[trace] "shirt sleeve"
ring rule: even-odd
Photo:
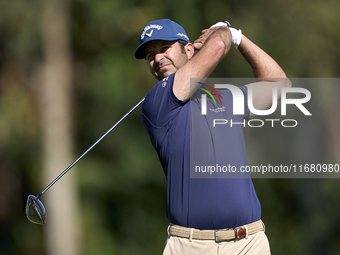
[[[152,126],[160,128],[168,124],[171,120],[178,112],[181,106],[185,105],[185,101],[181,101],[174,95],[173,90],[173,85],[175,73],[162,80],[155,85],[150,91],[147,95],[143,103],[142,110],[142,115]]]

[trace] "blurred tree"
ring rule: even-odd
[[[69,11],[70,1],[66,0],[56,1],[46,1],[43,14],[42,27],[43,48],[44,50],[43,76],[40,90],[41,107],[43,136],[44,174],[43,182],[48,183],[56,177],[71,162],[73,157],[72,120],[72,105],[73,85],[72,72],[73,68],[70,48],[69,31]],[[47,253],[51,255],[59,255],[66,254],[75,255],[80,254],[79,245],[80,232],[79,230],[78,213],[79,207],[77,190],[74,179],[74,173],[75,169],[71,169],[74,170],[61,180],[62,184],[56,185],[47,192],[45,202],[49,216],[46,227],[47,245]]]

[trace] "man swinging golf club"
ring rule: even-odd
[[[153,145],[157,152],[167,179],[167,215],[170,222],[167,243],[163,254],[197,255],[224,254],[270,254],[269,242],[264,232],[264,225],[261,219],[261,208],[251,178],[216,178],[212,179],[190,178],[190,139],[196,139],[195,134],[190,134],[190,97],[197,88],[190,88],[190,78],[207,78],[229,51],[233,43],[251,67],[258,82],[239,87],[246,98],[250,86],[253,90],[253,105],[257,110],[268,109],[272,104],[272,89],[291,85],[289,80],[282,82],[286,77],[285,73],[273,59],[238,30],[228,27],[228,23],[220,22],[208,29],[203,30],[201,35],[192,45],[183,27],[168,19],[151,21],[143,30],[140,36],[140,44],[135,53],[136,59],[146,59],[151,72],[159,81],[146,96],[142,108],[143,123]],[[214,156],[226,158],[233,165],[248,165],[241,124],[227,132],[223,129],[211,131],[207,123],[199,128],[208,133],[209,141],[203,139],[199,149],[202,155],[209,155],[210,145],[214,146]],[[228,109],[223,114],[230,114],[232,105],[230,91],[220,92],[223,105]],[[239,117],[240,121],[252,115],[246,105],[245,115]]]

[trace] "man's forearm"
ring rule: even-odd
[[[240,52],[243,56],[250,65],[256,78],[286,78],[286,75],[282,68],[277,64],[275,60],[271,58],[268,54],[246,37],[246,36],[242,35],[241,43],[238,48]]]
[[[220,61],[228,52],[230,48],[231,44],[231,35],[228,28],[216,28],[214,29],[204,30],[203,34],[194,43],[201,43],[201,48],[199,48],[199,52],[193,57],[182,67],[176,72],[173,88],[173,92],[178,99],[184,101],[190,98],[190,97],[194,92],[197,88],[190,88],[190,78],[204,78],[208,77],[215,68]]]
[[[262,110],[269,109],[272,105],[272,99],[273,89],[277,87],[277,94],[279,100],[281,97],[281,87],[290,87],[291,83],[287,77],[285,73],[275,60],[271,57],[259,47],[247,38],[246,36],[242,35],[241,43],[238,48],[241,53],[245,59],[250,65],[253,71],[255,77],[258,81],[254,83],[248,84],[247,87],[252,89],[252,93],[253,105],[257,110]],[[250,116],[253,116],[252,112]]]

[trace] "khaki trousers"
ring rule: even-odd
[[[234,255],[238,254],[241,255],[245,254],[250,255],[270,255],[270,249],[269,242],[263,230],[252,235],[250,235],[246,238],[238,239],[240,240],[226,241],[217,243],[213,240],[189,240],[189,239],[172,236],[169,236],[164,250],[163,255]]]

